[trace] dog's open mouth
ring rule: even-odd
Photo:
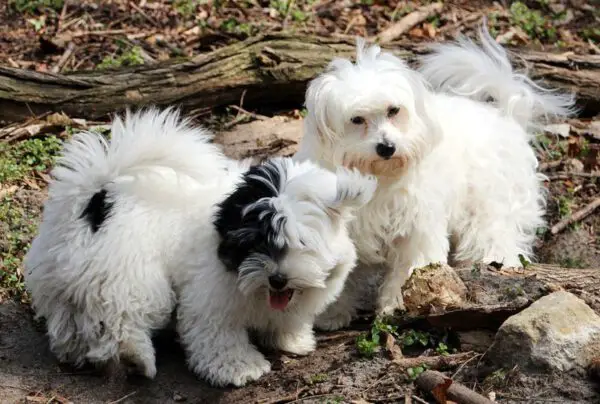
[[[287,306],[292,298],[294,291],[293,289],[284,289],[286,290],[279,291],[273,290],[269,290],[269,303],[271,308],[275,310],[284,310]]]

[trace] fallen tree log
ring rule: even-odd
[[[600,315],[600,268],[574,269],[544,264],[532,265],[524,269],[504,269],[498,270],[491,266],[480,265],[469,268],[456,269],[457,273],[467,288],[467,301],[459,307],[438,312],[421,315],[409,314],[398,314],[391,321],[398,326],[421,326],[462,330],[484,329],[495,330],[509,317],[521,311],[543,296],[559,290],[565,290],[574,294],[583,300]]]
[[[238,104],[243,93],[245,105],[265,105],[283,103],[300,105],[303,101],[306,83],[321,71],[334,56],[354,56],[354,42],[343,38],[270,34],[251,38],[187,60],[172,60],[161,63],[111,70],[82,71],[65,74],[43,73],[0,66],[0,121],[13,121],[52,111],[62,111],[71,116],[95,119],[128,106],[159,105],[176,105],[189,109]],[[530,77],[541,80],[551,87],[577,92],[579,105],[591,113],[600,111],[600,56],[576,55],[572,53],[552,54],[524,50],[517,52],[516,64],[529,66]],[[385,46],[412,63],[417,55],[427,53],[427,44],[391,43]]]

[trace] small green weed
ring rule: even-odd
[[[531,262],[526,259],[522,254],[519,254],[518,257],[523,268],[526,268],[530,266],[531,264]]]
[[[589,27],[581,30],[580,34],[583,39],[590,40],[596,42],[600,42],[600,28],[593,27]]]
[[[31,211],[25,203],[21,200],[6,194],[0,201],[0,265],[0,294],[12,296],[23,299],[25,289],[20,271],[22,260],[37,229],[37,211]],[[12,144],[6,143],[0,143],[0,184],[9,188],[13,186],[17,187],[35,172],[44,173],[51,167],[62,146],[61,140],[54,136],[49,136],[45,138],[34,138]]]
[[[42,15],[38,18],[32,18],[27,20],[34,28],[36,32],[38,32],[42,30],[45,26],[46,22],[46,15]]]
[[[571,199],[565,196],[561,195],[562,196],[559,196],[557,200],[558,208],[558,213],[561,218],[568,216],[572,213],[572,203]]]
[[[144,60],[142,56],[141,57],[142,51],[139,46],[135,46],[130,49],[119,56],[115,58],[113,55],[105,57],[102,61],[97,67],[99,69],[104,69],[120,67],[125,66],[132,66],[144,64]]]
[[[430,343],[430,337],[431,337],[429,333],[412,329],[409,329],[402,332],[399,336],[399,341],[403,347],[410,347],[418,344],[423,347],[427,347]]]
[[[199,0],[174,0],[173,5],[174,9],[181,15],[184,17],[189,17],[193,15],[196,11],[198,5],[202,2]]]
[[[504,385],[507,379],[509,371],[501,368],[495,371],[489,375],[484,379],[484,385],[489,386],[492,388],[496,388]]]
[[[505,294],[508,299],[513,300],[520,296],[523,296],[525,293],[522,287],[518,286],[509,286],[511,287],[506,287],[504,291]]]
[[[439,355],[445,356],[450,354],[449,349],[449,347],[444,343],[443,342],[439,342],[438,345],[435,350],[437,351],[435,352]]]
[[[419,366],[413,367],[407,369],[407,373],[410,379],[413,380],[417,379],[419,375],[423,373],[424,371],[428,369],[428,366],[424,364]]]
[[[380,350],[381,334],[382,332],[386,332],[396,336],[397,327],[387,324],[377,317],[373,323],[370,332],[370,334],[357,336],[357,347],[360,354],[366,357],[371,357]]]
[[[0,143],[0,183],[7,184],[17,182],[34,171],[45,172],[53,163],[55,157],[61,149],[62,145],[61,141],[55,136],[49,136],[43,139],[37,138],[30,139],[14,144]]]
[[[0,202],[0,221],[2,224],[0,228],[5,231],[4,239],[0,241],[0,294],[7,294],[22,300],[24,296],[25,289],[22,275],[20,271],[22,264],[22,259],[30,245],[30,241],[33,237],[37,229],[36,216],[32,214],[11,197],[5,197]]]
[[[237,19],[233,18],[228,18],[221,23],[221,29],[226,32],[231,34],[235,34],[247,36],[250,36],[258,32],[258,27],[252,24],[246,23],[240,23]]]
[[[538,10],[532,10],[525,4],[519,1],[511,3],[510,10],[512,22],[522,28],[527,33],[530,38],[536,38],[546,40],[556,40],[556,29],[552,26],[552,22]]]
[[[300,8],[298,6],[296,3],[289,0],[270,0],[270,7],[276,10],[278,15],[281,17],[286,17],[289,13],[289,15],[293,21],[300,22],[307,21],[308,17],[307,13]]]
[[[328,380],[329,378],[327,374],[320,373],[318,374],[312,375],[310,378],[310,384],[313,384],[322,383]]]
[[[561,260],[561,266],[567,268],[585,268],[586,266],[581,258],[569,257],[567,257]]]
[[[31,13],[40,12],[46,9],[57,11],[61,10],[64,4],[64,0],[9,0],[8,5],[18,12],[23,13]]]

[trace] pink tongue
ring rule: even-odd
[[[289,294],[287,291],[281,292],[277,292],[271,291],[269,295],[269,302],[272,309],[279,310],[284,310],[289,302]]]

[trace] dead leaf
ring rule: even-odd
[[[23,182],[27,185],[32,189],[36,190],[40,190],[41,189],[37,183],[33,180],[29,178],[25,177],[23,178]]]
[[[12,194],[18,190],[18,186],[14,185],[11,186],[6,188],[0,188],[0,199],[1,199]],[[1,183],[0,185],[1,187]]]
[[[383,331],[382,335],[384,340],[384,350],[388,355],[390,359],[394,360],[402,358],[403,354],[401,348],[396,344],[396,340],[392,334]]]
[[[57,112],[50,115],[46,118],[46,122],[51,125],[58,126],[67,126],[72,124],[73,122],[66,114]]]
[[[443,383],[440,384],[435,387],[434,388],[431,393],[439,404],[447,404],[451,403],[451,402],[447,400],[447,392],[449,388],[452,384],[452,379],[448,378],[445,378]]]

